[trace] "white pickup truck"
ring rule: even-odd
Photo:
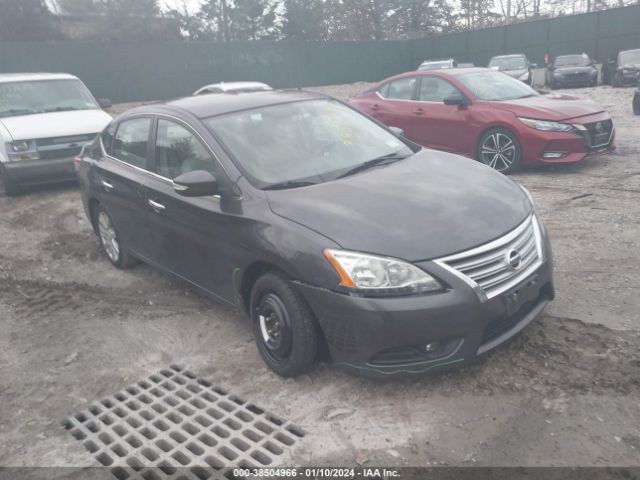
[[[101,109],[110,106],[109,100],[97,101],[87,88],[77,77],[67,74],[31,73],[0,74],[0,179],[7,195],[20,194],[24,186],[52,183],[73,179],[75,175],[73,160],[85,144],[91,142],[95,137],[111,120],[111,116]]]

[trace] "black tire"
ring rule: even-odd
[[[7,196],[16,196],[22,194],[22,189],[19,184],[10,178],[4,171],[0,170],[0,178],[4,191]]]
[[[311,310],[299,293],[294,290],[285,276],[275,272],[267,272],[256,281],[252,289],[250,301],[250,314],[255,338],[260,355],[269,368],[282,377],[294,377],[312,370],[317,354],[319,333],[317,323]]]
[[[486,131],[480,138],[478,143],[476,156],[477,160],[504,174],[509,174],[518,171],[522,166],[522,151],[518,141],[514,134],[506,128],[497,127]],[[498,143],[497,148],[493,148],[494,152],[488,150],[497,141]],[[510,143],[505,140],[508,139]]]
[[[636,115],[640,115],[640,91],[635,93],[633,100],[633,113]]]
[[[613,77],[612,82],[612,86],[616,88],[622,87],[622,77],[621,73],[617,72],[616,72]]]
[[[126,248],[122,243],[117,230],[107,211],[99,204],[94,210],[94,223],[99,241],[103,251],[110,262],[116,267],[120,269],[126,269],[138,263],[137,259],[127,252]],[[111,228],[112,232],[107,233],[107,227]]]

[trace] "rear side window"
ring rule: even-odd
[[[217,162],[206,147],[186,128],[174,122],[160,119],[158,123],[156,147],[156,173],[167,178],[172,179],[184,173],[199,170],[204,170],[216,175],[220,174],[217,170]]]
[[[104,149],[107,154],[111,156],[113,147],[115,132],[118,125],[114,123],[109,125],[107,129],[102,133],[101,138]]]
[[[459,90],[446,80],[436,77],[428,77],[426,76],[422,78],[419,93],[418,100],[426,102],[435,102],[442,103],[446,97],[459,93]]]
[[[416,82],[416,77],[408,77],[395,80],[389,83],[388,86],[387,94],[382,96],[389,99],[410,100],[413,98],[414,87]]]
[[[146,160],[149,135],[151,124],[151,118],[146,117],[123,121],[118,127],[113,144],[112,155],[121,161],[140,168],[146,168]]]

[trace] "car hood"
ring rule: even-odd
[[[270,206],[274,213],[311,229],[333,240],[343,248],[415,261],[433,259],[472,248],[498,238],[517,226],[530,214],[532,207],[527,197],[514,181],[482,164],[460,156],[425,149],[411,157],[393,164],[374,168],[355,175],[309,187],[266,192]]]
[[[559,121],[600,113],[605,110],[597,103],[587,99],[575,96],[563,94],[548,94],[507,101],[491,102],[492,106],[504,110],[512,112],[516,115],[544,120]]]
[[[517,78],[521,77],[523,75],[528,74],[528,69],[519,69],[515,70],[500,70],[500,72],[508,75],[512,77]]]
[[[84,110],[46,113],[1,118],[0,121],[9,133],[14,141],[80,135],[100,132],[113,118],[102,110],[94,109],[92,110]]]
[[[564,74],[569,73],[588,73],[596,70],[595,67],[589,66],[568,66],[564,67],[558,67],[553,70],[554,73]]]

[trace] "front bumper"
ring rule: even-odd
[[[419,265],[436,274],[451,288],[442,293],[408,297],[384,298],[367,298],[340,294],[332,291],[295,283],[298,289],[314,311],[326,338],[332,359],[337,366],[366,376],[394,376],[425,373],[463,365],[472,362],[480,355],[508,340],[541,314],[544,308],[554,297],[551,257],[549,253],[543,264],[530,276],[511,291],[483,302],[472,288],[458,277],[445,270],[440,271],[431,261]],[[506,296],[534,281],[535,294],[516,311],[510,314]],[[427,354],[425,346],[437,343],[440,349]],[[545,251],[551,252],[546,240]]]
[[[578,76],[557,76],[553,77],[553,83],[555,87],[577,87],[588,86],[592,85],[597,84],[597,75],[589,76],[584,75]]]
[[[523,163],[530,165],[575,163],[583,160],[586,156],[609,152],[615,150],[615,127],[612,127],[608,142],[593,144],[590,134],[584,132],[582,136],[573,133],[540,131],[532,128],[521,129],[519,138],[523,153]],[[566,122],[585,126],[592,124],[611,120],[610,116],[605,112],[574,119]],[[563,156],[559,158],[548,158],[544,156],[550,152],[562,152]]]
[[[72,157],[66,157],[64,158],[37,160],[25,160],[3,163],[2,166],[4,173],[15,182],[22,185],[37,185],[63,182],[76,179],[74,161]]]

